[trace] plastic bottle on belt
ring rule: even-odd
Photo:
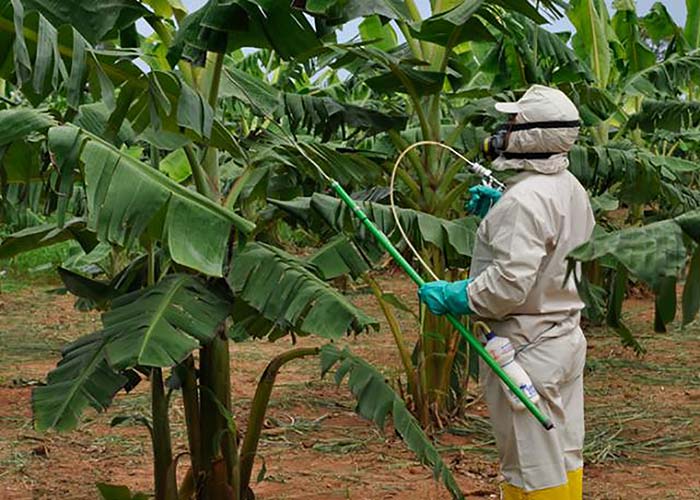
[[[529,376],[515,360],[515,350],[509,339],[497,336],[492,332],[486,333],[486,343],[485,348],[511,379],[529,398],[533,403],[537,403],[540,397],[533,385]],[[501,382],[502,387],[509,400],[511,407],[515,410],[524,410],[525,406],[520,400],[508,387],[502,380]]]

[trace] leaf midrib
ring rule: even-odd
[[[600,58],[598,49],[596,23],[596,12],[591,0],[588,0],[587,3],[589,17],[591,28],[591,38],[593,46],[593,52],[594,64],[599,82],[604,86],[604,82],[602,82],[602,72]]]
[[[63,404],[60,406],[60,410],[57,414],[55,419],[53,419],[51,425],[47,428],[58,428],[58,423],[63,417],[66,410],[69,406],[76,394],[80,389],[87,378],[94,370],[96,366],[103,358],[102,354],[104,349],[108,342],[108,338],[104,335],[99,347],[96,348],[91,360],[79,376],[72,385],[71,389]]]
[[[195,203],[201,207],[210,211],[215,216],[221,217],[229,221],[238,229],[249,234],[256,225],[247,219],[246,219],[203,196],[171,180],[166,176],[150,167],[118,150],[97,136],[83,129],[80,132],[99,145],[108,149],[119,157],[121,162],[125,162],[134,169],[137,175],[146,177],[161,186],[165,187],[171,194],[188,201]]]
[[[156,327],[160,321],[164,318],[165,313],[170,305],[174,296],[181,287],[186,279],[185,277],[178,277],[170,286],[170,290],[163,294],[161,302],[151,317],[151,321],[149,321],[149,325],[146,331],[136,360],[140,363],[147,346],[150,342],[151,338],[156,332]]]

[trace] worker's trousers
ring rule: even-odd
[[[532,492],[566,485],[573,473],[579,475],[583,464],[582,452],[584,437],[583,375],[586,353],[586,340],[579,326],[560,337],[539,339],[518,351],[515,359],[528,374],[541,397],[538,406],[543,413],[551,418],[556,427],[548,432],[527,410],[513,410],[498,378],[492,371],[485,368],[482,372],[486,397],[496,439],[502,472],[506,485],[523,492]]]

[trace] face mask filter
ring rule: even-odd
[[[505,152],[507,145],[509,130],[507,126],[500,126],[495,134],[485,138],[480,146],[481,153],[487,161],[492,161]]]

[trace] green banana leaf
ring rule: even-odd
[[[115,87],[143,73],[132,61],[140,54],[132,49],[96,49],[94,45],[106,38],[116,36],[119,30],[134,23],[136,19],[148,13],[136,0],[118,0],[108,3],[80,0],[0,0],[0,78],[16,81],[26,97],[36,105],[61,88],[65,93],[69,106],[76,109],[83,98],[85,82],[89,80],[92,93],[102,98],[108,107],[113,107],[115,100]]]
[[[667,57],[662,61],[631,76],[624,83],[624,90],[628,95],[669,96],[675,97],[683,93],[688,83],[700,84],[700,48],[684,54],[675,53]]]
[[[411,15],[405,2],[398,0],[348,0],[341,2],[330,0],[299,0],[294,3],[313,16],[322,16],[325,22],[331,25],[340,25],[357,18],[377,15],[387,19],[392,19],[402,21],[411,21]]]
[[[356,278],[369,271],[376,262],[352,242],[350,238],[343,234],[335,236],[331,241],[324,245],[306,260],[318,269],[324,280],[331,280],[344,275],[349,275]]]
[[[587,61],[593,72],[598,86],[604,88],[607,84],[611,72],[612,54],[609,45],[610,41],[609,37],[612,30],[608,28],[608,14],[606,4],[601,0],[572,0],[569,5],[567,15],[576,29],[576,34],[573,39],[573,47],[581,59]]]
[[[635,3],[631,0],[625,0],[614,5],[617,10],[612,20],[613,28],[625,51],[625,70],[624,74],[634,74],[656,64],[656,55],[644,41],[640,32],[640,24],[637,16]]]
[[[84,251],[88,252],[98,244],[93,232],[86,229],[86,221],[81,218],[73,218],[65,224],[63,228],[59,228],[53,223],[42,224],[30,227],[5,237],[0,243],[0,259],[7,259],[28,251],[56,244],[64,241],[75,240],[79,242]]]
[[[621,307],[619,294],[624,295],[628,273],[640,279],[651,287],[657,296],[657,308],[656,328],[661,331],[665,329],[665,325],[671,322],[675,316],[676,292],[676,282],[687,264],[689,253],[693,254],[683,294],[683,323],[687,325],[697,314],[700,289],[695,279],[697,275],[697,245],[700,241],[700,210],[696,210],[680,216],[639,227],[631,227],[608,233],[601,231],[594,234],[590,241],[579,247],[569,254],[569,271],[573,270],[574,261],[589,262],[611,257],[617,264],[617,280],[624,280],[624,284],[615,282],[610,302],[618,305],[609,307],[609,325],[620,326],[619,314]],[[691,239],[697,243],[688,244]]]
[[[391,129],[402,130],[406,127],[407,116],[382,112],[369,107],[373,105],[379,107],[380,103],[366,103],[361,106],[340,102],[330,97],[281,92],[274,87],[236,68],[226,68],[223,75],[221,93],[221,97],[234,97],[250,107],[254,113],[268,117],[284,113],[288,117],[292,131],[296,131],[300,127],[322,137],[324,142],[329,140],[337,131],[346,127],[364,131],[371,135]]]
[[[108,407],[117,391],[128,384],[129,378],[119,371],[139,366],[152,366],[163,367],[175,365],[215,335],[216,328],[228,314],[230,304],[208,289],[194,277],[187,275],[170,275],[154,286],[124,295],[114,300],[112,309],[103,315],[103,329],[83,337],[65,348],[58,366],[47,376],[47,384],[33,390],[32,405],[37,430],[55,429],[61,431],[73,430],[77,425],[81,414],[89,405],[101,412]]]
[[[418,96],[424,96],[437,94],[442,90],[446,76],[446,72],[427,70],[425,61],[418,61],[414,58],[406,56],[400,52],[385,52],[371,46],[358,47],[334,45],[333,49],[338,55],[332,66],[346,68],[354,73],[363,75],[362,83],[368,85],[371,89],[380,94],[391,94],[397,92]]]
[[[377,15],[372,15],[364,18],[358,27],[362,40],[371,44],[372,46],[381,50],[388,51],[396,47],[398,40],[396,33],[390,23],[383,23],[381,18]]]
[[[397,212],[402,225],[412,243],[421,249],[431,244],[440,250],[447,258],[449,264],[459,267],[466,267],[472,254],[478,222],[478,218],[470,217],[454,220],[445,220],[432,215],[410,209],[397,207]],[[341,200],[327,195],[315,194],[308,198],[299,198],[289,201],[270,200],[274,205],[300,221],[312,225],[311,229],[319,230],[318,221],[321,220],[335,232],[343,232],[350,235],[354,241],[376,245],[375,239],[356,218]],[[359,204],[372,222],[376,225],[398,246],[404,246],[389,206],[370,202],[364,202]]]
[[[35,428],[39,431],[51,429],[66,431],[74,429],[78,424],[81,415],[88,405],[101,412],[110,405],[115,394],[128,383],[128,378],[109,367],[105,357],[105,349],[108,339],[101,330],[83,337],[64,348],[62,352],[62,358],[57,367],[49,373],[46,385],[35,388],[32,393],[32,406]]]
[[[233,257],[233,265],[226,279],[235,297],[233,313],[234,325],[232,334],[235,338],[268,336],[272,340],[292,332],[302,335],[315,334],[328,339],[337,339],[350,332],[360,333],[371,327],[377,329],[379,323],[354,305],[339,292],[319,278],[317,269],[312,265],[280,249],[260,243],[249,243],[243,249],[236,252]]]
[[[575,146],[570,153],[570,170],[595,196],[614,188],[621,202],[629,204],[643,204],[662,200],[662,210],[670,216],[700,207],[700,194],[685,185],[684,175],[695,172],[700,168],[697,163],[679,158],[652,154],[648,151],[628,144],[611,146]]]
[[[255,227],[252,223],[204,197],[176,183],[160,172],[120,151],[97,137],[84,131],[79,132],[79,143],[65,147],[64,140],[74,141],[76,127],[64,126],[59,129],[67,133],[49,133],[51,149],[78,147],[86,186],[88,211],[88,228],[96,232],[99,240],[128,247],[141,236],[147,234],[164,240],[174,261],[180,264],[213,276],[222,276],[224,262],[227,256],[229,235],[233,227],[245,233],[250,232]],[[80,166],[73,165],[73,171]]]
[[[105,353],[111,367],[120,370],[137,366],[166,367],[175,365],[183,360],[194,350],[210,341],[216,333],[216,329],[228,315],[230,304],[193,276],[176,274],[169,275],[153,286],[118,297],[112,302],[112,309],[103,315],[102,320],[104,327],[103,334],[108,338]]]
[[[348,376],[348,386],[357,400],[356,412],[375,423],[380,429],[384,428],[388,415],[391,414],[395,431],[399,434],[408,448],[413,451],[421,462],[431,468],[435,479],[440,480],[455,499],[463,499],[464,496],[449,469],[440,456],[438,452],[422,430],[420,425],[407,408],[400,395],[396,393],[386,380],[385,376],[367,362],[351,353],[347,348],[340,350],[331,343],[321,348],[321,372],[323,376],[338,364],[335,373],[335,380],[338,385]]]
[[[437,13],[421,22],[411,33],[415,38],[440,45],[452,47],[468,40],[493,41],[493,36],[485,25],[483,19],[475,16],[485,2],[481,0],[466,0],[446,11]],[[488,2],[493,5],[498,2]]]
[[[669,41],[677,36],[681,36],[682,30],[677,26],[664,5],[660,2],[655,2],[652,6],[648,14],[641,18],[640,23],[644,29],[647,36],[655,43],[659,43],[663,41]]]
[[[667,130],[677,132],[696,127],[700,124],[700,103],[692,101],[680,100],[664,100],[644,99],[640,111],[630,116],[627,122],[626,127],[630,129],[638,128],[645,132],[654,132],[659,129]]]
[[[23,107],[4,110],[0,111],[0,147],[11,144],[36,132],[42,133],[51,127],[57,124],[51,115],[44,111]]]
[[[691,48],[700,48],[700,0],[686,0],[686,10],[687,16],[684,31],[685,37]]]
[[[207,51],[223,53],[243,47],[271,48],[284,59],[310,54],[321,46],[312,27],[306,17],[287,0],[234,0],[224,3],[213,0],[209,0],[204,6],[184,19],[168,51],[168,59],[173,67],[181,57],[202,65]]]
[[[90,0],[20,0],[25,10],[25,14],[35,11],[39,12],[56,28],[66,25],[72,26],[83,35],[88,42],[93,44],[109,38],[116,38],[120,30],[132,24],[137,20],[150,13],[137,0],[111,0],[107,2],[102,2]]]
[[[558,85],[563,83],[590,82],[594,77],[587,65],[582,61],[560,36],[543,28],[525,16],[515,13],[510,13],[499,18],[500,29],[503,33],[484,58],[479,70],[494,75],[491,87],[497,90],[507,90],[515,88],[525,88],[536,82]],[[591,88],[587,84],[578,87]]]
[[[683,230],[675,220],[671,219],[637,227],[631,227],[609,233],[599,233],[593,236],[591,240],[570,253],[569,257],[576,260],[587,262],[607,256],[613,257],[622,264],[634,275],[650,285],[653,289],[658,290],[664,278],[677,276],[685,264],[687,253]]]

